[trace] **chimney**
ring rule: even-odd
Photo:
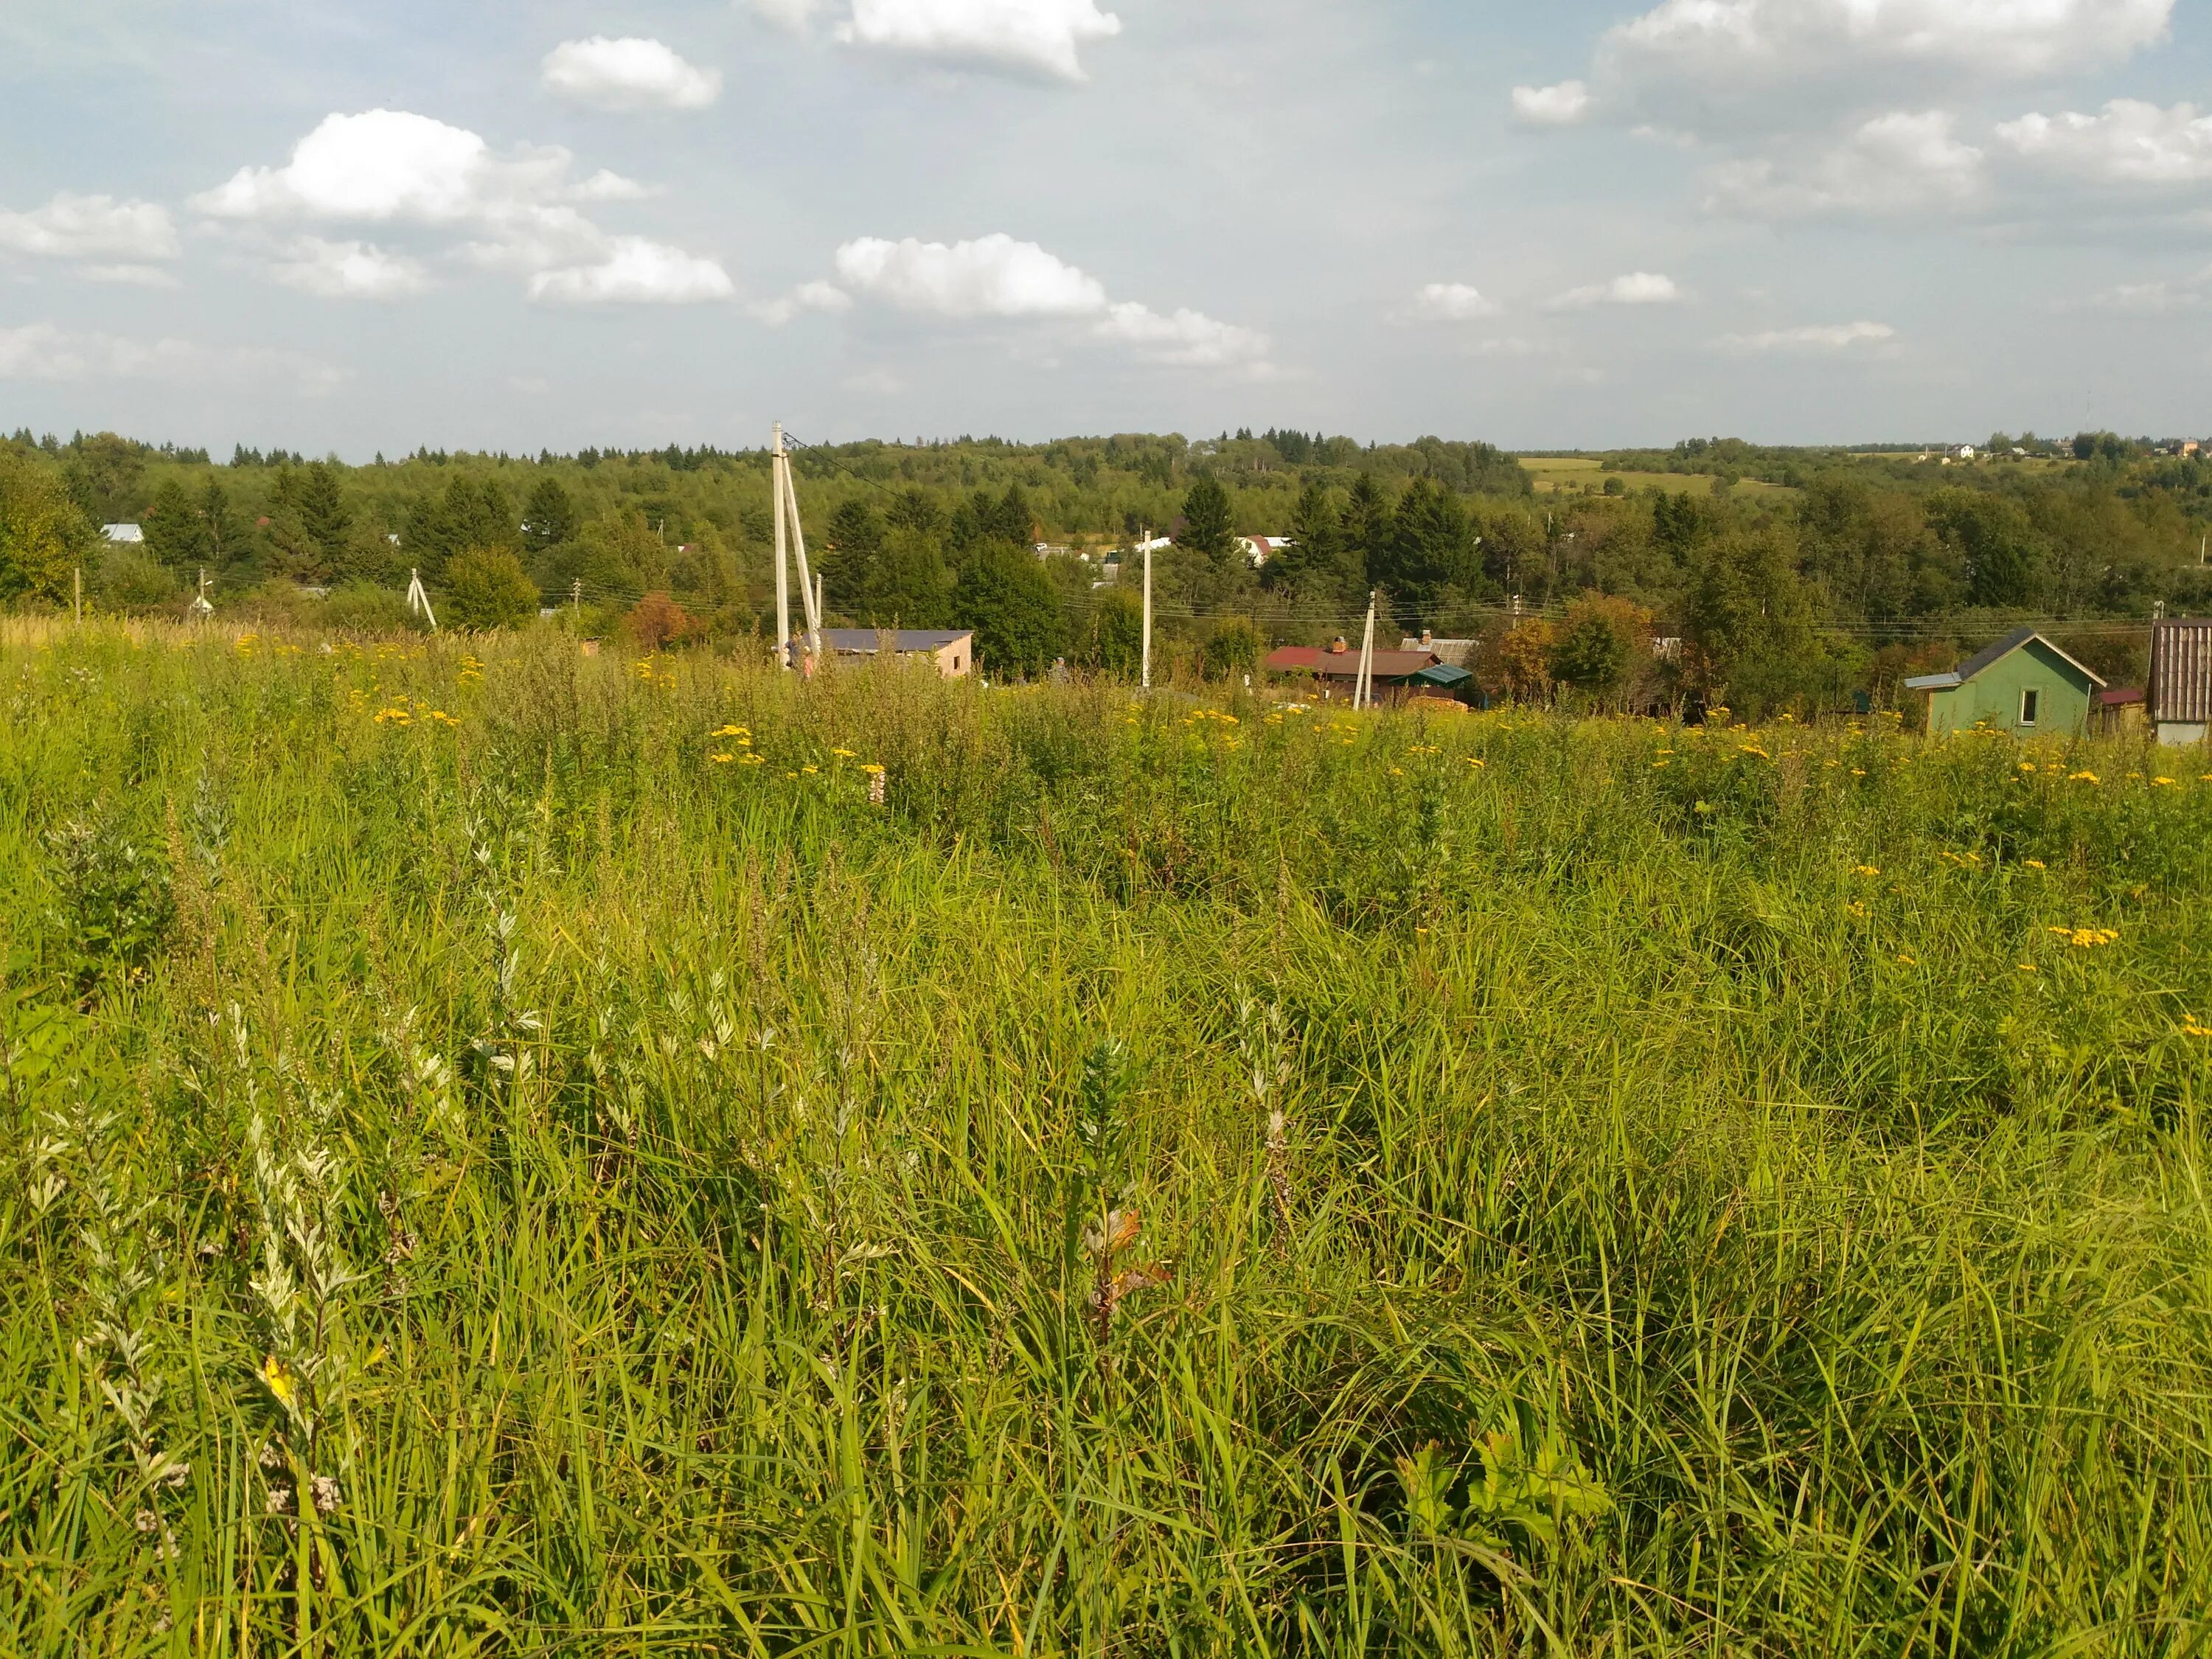
[[[1348,652],[1348,645],[1346,640],[1340,635],[1335,638],[1329,647],[1331,654],[1342,654]]]

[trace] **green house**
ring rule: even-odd
[[[1976,654],[1948,673],[1909,678],[1906,688],[1928,693],[1928,731],[1930,736],[1984,726],[2030,735],[2039,732],[2082,733],[2088,727],[2096,696],[2106,682],[2033,629],[2021,629]]]

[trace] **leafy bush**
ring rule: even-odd
[[[465,629],[490,629],[516,626],[537,617],[542,597],[515,553],[505,548],[471,547],[453,556],[446,565],[444,574],[446,614],[439,619],[447,625]]]

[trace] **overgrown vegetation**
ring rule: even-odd
[[[0,1197],[0,1622],[22,1654],[2183,1653],[2212,1638],[2212,1232],[2202,1164],[2212,1038],[2212,760],[2138,747],[1900,736],[1893,724],[1692,727],[1516,713],[1445,722],[1158,698],[1083,683],[988,692],[878,664],[799,681],[702,654],[583,657],[556,635],[408,643],[15,623],[0,639],[4,1197]]]

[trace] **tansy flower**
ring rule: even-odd
[[[2022,963],[2016,965],[2021,972],[2033,974],[2039,971],[2035,964],[2027,963]]]
[[[2197,1037],[2212,1037],[2212,1028],[2208,1028],[2198,1024],[2192,1018],[2185,1019],[2182,1028],[2184,1033],[2188,1036]]]
[[[1858,877],[1869,878],[1879,877],[1881,872],[1879,867],[1865,865],[1854,867],[1852,873]]]
[[[1908,953],[1901,953],[1895,958],[1898,963],[1906,965],[1917,965],[1917,958]]]
[[[723,764],[732,763],[735,757],[728,753],[715,753],[709,756],[710,760],[715,763]]]
[[[764,757],[757,754],[748,754],[741,757],[740,763],[750,765],[757,765],[765,763]]]
[[[882,764],[874,763],[864,763],[860,769],[865,773],[872,775],[881,775],[884,774],[885,769]]]
[[[2086,770],[2081,770],[2070,775],[2068,781],[2082,781],[2097,784],[2100,781],[2094,773]]]
[[[2151,780],[2152,787],[2171,787],[2174,785],[2176,781],[2172,778],[2163,776],[2157,776]]]
[[[811,775],[818,774],[818,768],[813,765],[807,765],[801,768],[802,773]]]
[[[855,751],[842,748],[836,748],[831,751],[834,756],[839,758],[852,758],[855,757]]]
[[[2042,860],[2029,859],[2023,861],[2027,867],[2039,871],[2046,870],[2047,866]]]

